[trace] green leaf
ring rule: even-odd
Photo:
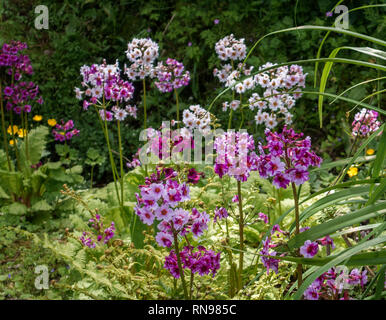
[[[382,236],[384,237],[379,237],[362,243],[350,248],[345,250],[335,258],[326,264],[320,267],[314,272],[306,278],[293,297],[295,299],[300,299],[305,291],[312,283],[317,278],[325,272],[331,268],[337,265],[346,260],[355,254],[363,250],[376,245],[382,243],[386,242],[386,236]]]
[[[290,250],[297,248],[303,245],[306,240],[310,240],[312,241],[321,238],[326,235],[329,235],[336,231],[360,222],[366,220],[380,216],[386,213],[386,201],[368,206],[360,209],[355,212],[343,215],[333,219],[321,224],[315,226],[297,235],[288,242],[288,246]]]
[[[34,212],[45,211],[49,211],[53,209],[53,207],[52,206],[48,204],[46,200],[41,200],[32,205],[31,210]]]
[[[343,264],[350,267],[356,266],[371,265],[381,265],[386,264],[386,251],[374,251],[372,252],[367,252],[354,255],[347,259]],[[307,258],[288,256],[275,256],[275,259],[293,262],[299,264],[318,266],[322,266],[331,261],[339,256],[339,255],[332,255],[321,258],[316,257],[312,258]]]
[[[361,186],[359,187],[353,187],[345,189],[345,190],[333,193],[321,199],[314,203],[303,211],[300,215],[300,223],[311,216],[327,207],[335,204],[345,199],[348,199],[366,194],[368,194],[371,186]],[[295,224],[292,224],[289,231],[291,232],[295,228]]]
[[[4,211],[9,214],[14,215],[25,215],[27,212],[27,208],[25,205],[18,202],[14,202],[14,203],[8,206],[4,207],[3,208]]]
[[[48,128],[44,126],[40,126],[31,130],[28,134],[28,148],[29,162],[32,164],[37,164],[40,160],[45,150],[47,139],[49,132]],[[25,168],[29,168],[30,165],[26,162],[27,157],[26,152],[26,139],[20,145],[20,155],[21,163],[24,163]]]
[[[3,199],[9,199],[10,197],[3,189],[0,185],[0,198]]]
[[[373,166],[372,171],[372,177],[376,179],[379,175],[385,161],[386,155],[386,130],[383,130],[382,137],[381,137],[377,151],[376,159]]]

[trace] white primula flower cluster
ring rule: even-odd
[[[225,64],[220,70],[216,68],[213,71],[214,76],[218,78],[221,83],[224,83],[225,87],[230,87],[238,93],[242,93],[248,90],[253,89],[256,85],[255,81],[254,81],[253,77],[246,78],[240,83],[234,86],[239,80],[241,75],[250,76],[253,69],[253,66],[247,68],[244,64],[244,68],[242,68],[242,63],[238,63],[236,70],[232,70],[232,66],[229,64]]]
[[[154,66],[154,61],[158,58],[159,52],[159,48],[158,44],[151,40],[146,38],[139,39],[134,39],[128,43],[128,48],[126,52],[127,57],[130,61],[132,63],[129,67],[125,66],[125,72],[129,79],[133,81],[138,79],[143,79],[149,75],[152,79],[156,76],[156,72]]]
[[[246,56],[246,46],[244,43],[244,39],[239,39],[241,40],[236,39],[233,34],[229,34],[231,35],[225,37],[217,42],[215,45],[215,50],[219,58],[224,61],[231,59],[232,60],[243,60]]]
[[[211,121],[211,113],[206,110],[200,107],[200,105],[191,105],[188,109],[184,110],[183,115],[183,122],[186,127],[193,132],[194,129],[197,129],[204,134],[208,133],[211,129],[210,125]]]
[[[289,93],[289,90],[298,88],[305,87],[305,79],[307,75],[303,73],[302,67],[297,65],[291,65],[290,67],[284,66],[258,74],[254,77],[255,83],[265,89],[262,97],[255,93],[248,99],[250,110],[258,109],[255,119],[257,124],[265,124],[266,127],[272,129],[277,125],[277,117],[282,116],[287,125],[291,124],[293,116],[289,111],[295,104],[296,99],[301,97],[300,89],[295,92],[297,93]],[[268,63],[258,69],[262,70],[276,65]]]

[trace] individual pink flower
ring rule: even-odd
[[[156,236],[156,240],[158,244],[159,245],[163,247],[171,247],[174,241],[173,236],[168,233],[162,232],[158,232],[158,233]]]
[[[306,258],[311,258],[315,256],[318,252],[319,247],[318,246],[317,242],[311,242],[310,240],[306,240],[303,246],[301,247],[300,248],[300,254],[301,254]]]

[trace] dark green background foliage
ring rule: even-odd
[[[89,146],[103,151],[105,142],[93,112],[84,113],[74,95],[74,86],[80,86],[79,68],[85,64],[100,63],[104,57],[111,64],[118,58],[122,66],[127,60],[124,53],[130,40],[134,37],[150,37],[159,43],[161,59],[171,57],[183,62],[192,75],[191,84],[180,92],[183,108],[193,103],[207,106],[221,89],[219,83],[212,75],[213,68],[220,63],[215,54],[214,45],[221,38],[232,33],[238,38],[245,38],[248,50],[258,38],[269,32],[298,25],[318,25],[331,26],[336,16],[326,18],[326,12],[332,9],[337,1],[254,0],[225,1],[217,0],[182,1],[74,0],[70,1],[26,0],[1,0],[0,43],[14,39],[27,42],[35,71],[33,78],[39,85],[45,101],[44,106],[36,106],[34,112],[43,115],[45,120],[49,118],[66,119],[72,118],[82,134],[73,140],[72,146],[79,149],[81,158],[85,158]],[[328,98],[325,104],[323,129],[319,129],[316,95],[301,97],[296,106],[295,126],[311,136],[321,148],[324,157],[337,157],[343,153],[348,140],[343,133],[346,121],[345,114],[351,107],[345,103],[336,103],[328,107]],[[317,31],[283,33],[265,39],[255,51],[250,63],[257,66],[269,61],[277,63],[315,57],[319,45],[324,33]],[[372,8],[354,12],[349,15],[350,30],[385,39],[385,17],[383,8]],[[327,92],[341,92],[346,88],[367,79],[377,77],[376,71],[351,66],[335,64],[328,85]],[[171,94],[162,94],[150,89],[149,106],[149,126],[158,127],[163,119],[174,118],[175,106]],[[124,152],[129,159],[139,145],[138,136],[142,126],[141,88],[137,82],[135,102],[139,107],[138,119],[128,119],[124,131]],[[342,45],[361,46],[369,45],[358,39],[345,37],[335,33],[327,40],[322,56],[328,56],[332,49]],[[34,28],[35,13],[34,9],[39,3],[49,7],[49,30],[38,30]],[[366,87],[362,86],[350,93],[349,97],[359,100],[375,89],[377,83],[373,82]],[[99,182],[111,181],[108,173],[109,167],[107,161],[97,172]],[[351,9],[366,4],[377,4],[383,1],[343,1],[344,5]],[[313,65],[304,65],[308,74],[307,89],[313,88]],[[222,114],[219,102],[215,107],[215,114],[226,123],[227,114]],[[248,116],[247,128],[252,132],[257,133],[252,116]],[[359,54],[342,52],[341,56],[364,59]],[[219,23],[214,25],[214,19],[219,19]],[[235,123],[240,122],[235,113]]]

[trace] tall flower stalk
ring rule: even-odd
[[[237,196],[234,200],[234,202],[238,202],[239,214],[238,220],[239,228],[239,238],[240,244],[239,263],[237,275],[237,287],[238,291],[242,289],[243,285],[243,279],[242,279],[244,263],[244,216],[241,189],[241,182],[247,181],[251,171],[256,171],[257,169],[256,163],[257,159],[257,154],[253,151],[255,148],[254,141],[252,136],[245,132],[238,132],[236,133],[231,131],[217,137],[214,143],[214,148],[217,153],[214,170],[219,176],[221,179],[224,175],[228,175],[237,179]]]
[[[315,154],[311,149],[311,138],[307,137],[303,139],[303,133],[297,133],[292,129],[285,126],[281,132],[272,132],[267,129],[265,133],[268,142],[266,146],[259,145],[260,155],[258,161],[258,168],[260,176],[263,178],[273,177],[273,185],[278,189],[282,188],[285,189],[291,184],[293,193],[295,214],[295,219],[296,227],[295,234],[299,234],[300,230],[299,205],[299,196],[296,187],[306,182],[309,178],[308,168],[311,166],[320,166],[322,159]],[[302,282],[302,264],[297,264],[298,287]]]
[[[88,111],[89,105],[94,106],[98,119],[106,141],[116,194],[119,205],[123,212],[124,203],[124,181],[123,156],[121,132],[121,123],[129,115],[136,117],[136,108],[128,105],[125,109],[118,107],[122,104],[133,98],[134,88],[130,82],[125,81],[121,79],[119,66],[117,61],[114,65],[108,65],[105,60],[101,65],[94,64],[90,66],[83,66],[80,71],[83,78],[82,85],[85,91],[81,91],[79,88],[75,88],[75,92],[78,99],[83,101],[83,109]],[[112,146],[111,148],[110,137],[108,126],[108,122],[112,122],[114,119],[117,120],[117,126],[119,153],[119,157],[120,175],[114,160]]]

